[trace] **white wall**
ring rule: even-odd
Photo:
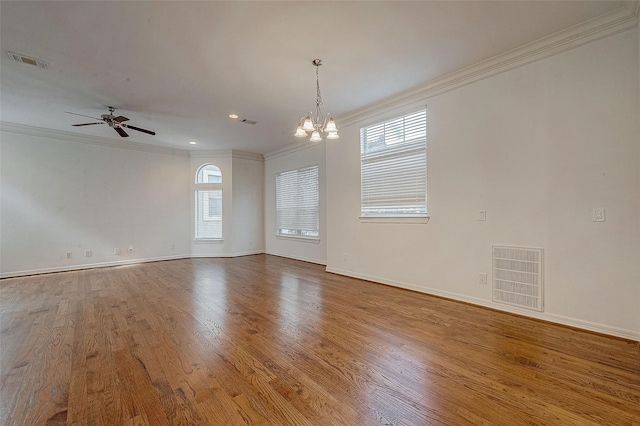
[[[71,134],[3,123],[0,141],[0,273],[3,277],[173,258],[209,256],[232,256],[265,252],[263,212],[264,166],[262,156],[229,151],[215,153],[188,152]],[[204,163],[214,164],[221,168],[223,179],[223,241],[194,241],[195,203],[195,172]],[[83,257],[84,250],[92,250],[92,257]],[[120,254],[114,254],[114,248],[120,248]],[[72,252],[72,258],[66,258],[66,252]]]
[[[630,30],[424,100],[428,107],[428,224],[359,223],[360,200],[359,123],[341,129],[341,139],[326,143],[327,238],[327,270],[441,295],[625,337],[640,338],[640,163],[638,29]],[[491,244],[545,248],[545,313],[539,314],[491,303],[491,285],[478,285],[478,272],[487,272],[491,284]],[[606,223],[592,223],[591,212],[594,207],[606,207]],[[486,222],[476,221],[478,209],[487,211]]]
[[[174,258],[188,256],[190,251],[188,235],[189,219],[189,195],[186,190],[189,168],[188,156],[149,151],[126,149],[108,146],[104,143],[84,143],[56,138],[57,133],[52,131],[53,136],[20,134],[2,130],[0,137],[1,169],[0,206],[1,252],[0,273],[4,276],[69,269],[88,266],[124,263],[142,260]],[[83,257],[84,250],[92,250],[92,257]],[[121,255],[113,255],[113,248],[121,248]],[[65,253],[71,251],[72,257],[67,259]],[[133,247],[133,253],[128,253],[128,247]]]
[[[239,255],[261,253],[265,252],[264,225],[264,162],[261,158],[252,158],[248,156],[234,155],[232,163],[233,167],[233,203],[232,254]]]
[[[325,201],[326,197],[325,182],[326,163],[325,158],[325,143],[312,144],[314,145],[305,144],[267,156],[265,163],[265,179],[264,186],[265,208],[264,222],[266,247],[267,253],[326,265],[327,230]],[[319,165],[319,193],[320,235],[319,241],[315,242],[305,241],[276,236],[276,173],[292,170],[312,165]]]

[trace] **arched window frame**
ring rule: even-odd
[[[220,240],[223,238],[222,227],[223,214],[222,205],[223,200],[222,181],[222,173],[219,167],[214,164],[209,163],[205,163],[198,168],[195,175],[195,229],[194,231],[196,240]]]

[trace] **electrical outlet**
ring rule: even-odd
[[[478,273],[478,280],[479,284],[487,284],[487,274],[485,273]]]
[[[116,255],[120,255],[121,251],[120,252],[120,248],[114,248],[113,250],[113,254]]]
[[[479,210],[478,213],[478,221],[486,221],[486,210]]]
[[[348,261],[348,255],[347,253],[343,253],[343,261]]]
[[[593,208],[592,213],[592,221],[595,222],[605,222],[605,209],[603,208]]]
[[[128,249],[128,253],[133,253],[134,249],[133,246],[130,246]]]
[[[90,250],[85,250],[84,253],[84,257],[91,257],[92,255],[92,251]]]
[[[65,257],[68,259],[72,258],[72,252],[66,252]]]

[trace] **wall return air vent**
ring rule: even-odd
[[[36,66],[40,68],[47,69],[49,65],[46,61],[26,56],[18,53],[12,52],[7,51],[7,54],[11,60],[27,64]]]
[[[493,301],[537,311],[543,311],[543,249],[503,246],[493,245]]]

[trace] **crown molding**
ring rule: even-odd
[[[467,85],[498,74],[557,54],[638,26],[638,19],[640,8],[640,1],[624,1],[621,7],[615,10],[558,32],[455,72],[392,96],[370,105],[336,117],[336,121],[340,120],[340,125],[344,127],[388,113],[388,111],[413,105],[424,104],[426,99]],[[265,155],[268,160],[274,154]]]
[[[72,142],[132,150],[137,151],[168,155],[183,157],[189,157],[189,152],[185,150],[165,147],[135,142],[107,138],[98,136],[86,135],[75,133],[36,127],[6,122],[0,122],[0,131],[4,132],[57,140],[61,141]]]
[[[288,155],[295,152],[313,147],[320,145],[324,145],[325,143],[324,141],[320,143],[316,142],[304,141],[306,142],[293,144],[264,154],[264,160],[270,160],[281,156]]]
[[[232,150],[232,157],[235,158],[250,160],[263,162],[264,161],[264,157],[262,154],[258,154],[246,151]]]
[[[640,0],[636,0],[634,1],[625,1],[623,7],[628,7],[631,11],[631,12],[635,17],[637,21],[640,15]]]
[[[258,154],[245,151],[235,150],[204,150],[202,151],[190,151],[188,155],[192,158],[204,158],[215,157],[219,158],[221,157],[225,158],[227,157],[244,159],[264,162],[264,158],[262,154]]]

